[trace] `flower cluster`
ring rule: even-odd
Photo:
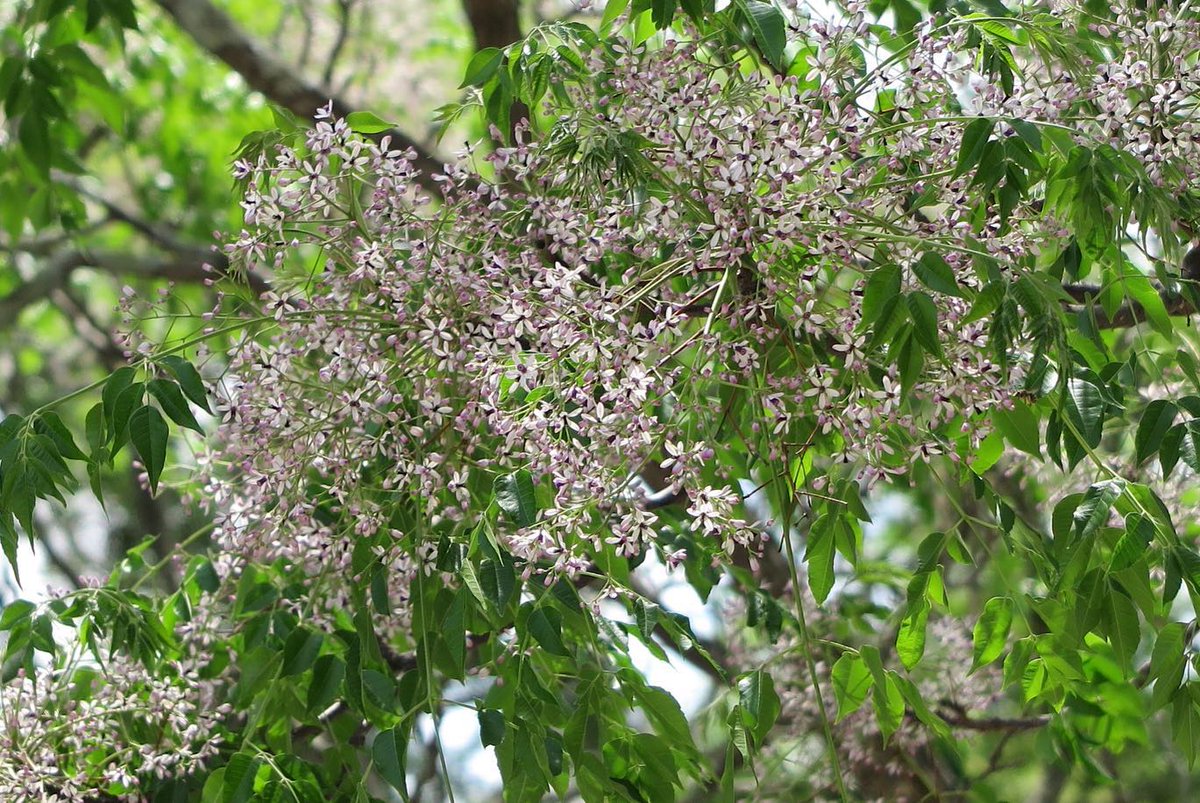
[[[103,665],[76,664],[68,669],[41,669],[29,677],[23,672],[0,692],[0,798],[17,801],[83,801],[101,795],[116,795],[126,799],[141,799],[140,789],[147,780],[183,777],[197,770],[220,749],[218,726],[231,707],[220,701],[214,682],[201,679],[198,668],[188,661],[148,669],[139,662],[116,653]]]
[[[959,58],[967,26],[918,26],[910,53],[861,74],[843,42],[867,35],[861,10],[840,23],[800,23],[815,53],[808,76],[770,79],[731,73],[703,59],[696,45],[673,41],[656,50],[617,44],[590,55],[590,80],[567,85],[570,101],[545,137],[493,152],[494,184],[474,179],[462,167],[448,167],[440,197],[428,198],[414,183],[411,155],[363,140],[326,112],[301,147],[236,166],[248,185],[244,230],[227,249],[236,265],[273,275],[260,320],[268,338],[251,339],[233,353],[225,382],[222,445],[209,459],[207,492],[223,547],[246,560],[284,559],[326,579],[348,569],[355,538],[390,532],[381,552],[399,600],[443,534],[471,528],[489,500],[493,476],[528,469],[550,500],[536,525],[506,534],[506,545],[531,571],[576,575],[606,546],[630,557],[655,544],[653,516],[641,512],[630,482],[646,465],[663,464],[674,492],[690,494],[691,529],[717,552],[752,545],[762,537],[736,513],[738,472],[705,444],[717,437],[777,465],[811,449],[869,483],[945,453],[958,460],[990,432],[989,410],[1010,404],[1011,364],[1021,366],[1041,332],[1001,331],[978,312],[973,297],[1018,279],[1062,226],[1042,205],[996,191],[1000,203],[981,202],[971,174],[958,169],[964,145],[963,107],[1020,122],[1054,124],[1082,108],[1118,109],[1109,75],[1081,76],[1079,64],[1033,70],[1003,97]],[[883,115],[865,100],[886,92],[894,105]],[[1081,128],[1076,137],[1142,136]]]

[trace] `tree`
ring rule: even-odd
[[[71,460],[99,473],[126,445],[139,456],[152,494],[163,480],[173,428],[202,429],[198,409],[218,415],[187,486],[212,517],[211,548],[189,555],[178,591],[165,598],[141,593],[156,570],[134,552],[107,585],[4,608],[6,708],[20,725],[1,735],[0,789],[15,794],[169,795],[229,800],[383,796],[464,791],[442,745],[443,723],[468,710],[495,756],[507,799],[664,800],[715,793],[725,799],[1009,797],[1016,791],[1180,797],[1191,780],[1200,698],[1190,670],[1200,581],[1193,520],[1200,382],[1188,319],[1197,309],[1188,238],[1195,227],[1197,23],[1172,6],[988,8],[848,5],[833,19],[750,0],[725,7],[613,0],[597,31],[575,22],[547,23],[513,46],[479,50],[465,74],[478,93],[444,118],[479,110],[492,125],[491,140],[435,174],[378,116],[321,108],[311,129],[290,122],[248,142],[235,165],[245,224],[225,245],[227,289],[215,311],[195,327],[130,329],[132,362],[74,398],[88,397],[86,453],[49,404],[0,423],[0,519],[9,545],[32,528],[33,505],[70,487]],[[652,684],[643,654],[704,671],[712,692],[690,720],[681,705],[701,696]],[[665,580],[722,604],[723,625],[712,638],[661,592]],[[69,647],[55,641],[54,623],[79,634]],[[170,310],[129,299],[150,320]]]

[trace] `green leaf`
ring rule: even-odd
[[[106,381],[101,396],[106,420],[112,422],[115,418],[116,401],[123,391],[132,385],[136,374],[135,369],[128,367],[122,367],[111,374]]]
[[[104,447],[108,439],[105,432],[105,424],[103,402],[98,402],[89,409],[85,419],[85,432],[90,451],[94,456]]]
[[[826,600],[834,584],[835,529],[830,514],[825,513],[813,523],[808,534],[808,541],[804,558],[807,566],[808,581],[815,600],[820,604]]]
[[[304,627],[297,627],[289,636],[284,646],[283,653],[283,660],[279,675],[285,677],[302,673],[314,664],[320,652],[324,639],[322,634]]]
[[[561,633],[562,617],[558,610],[547,606],[541,606],[533,609],[530,613],[527,624],[529,631],[541,646],[550,653],[557,655],[565,656],[570,655],[562,642]]]
[[[527,470],[522,469],[507,475],[498,476],[494,483],[494,493],[498,505],[519,529],[536,523],[538,510],[532,477]]]
[[[147,385],[150,394],[156,398],[163,410],[169,418],[178,424],[203,434],[203,430],[200,426],[191,412],[180,388],[176,383],[161,379],[153,379]]]
[[[658,617],[659,605],[639,597],[634,604],[634,618],[637,626],[642,635],[644,641],[652,641],[654,631],[658,623]]]
[[[1109,520],[1113,505],[1125,490],[1125,481],[1118,479],[1109,479],[1090,486],[1073,514],[1074,527],[1078,538],[1087,539]]]
[[[1177,432],[1177,452],[1179,457],[1188,467],[1200,473],[1200,419],[1193,418],[1172,428],[1171,432]]]
[[[59,454],[66,459],[86,461],[87,457],[76,444],[70,431],[54,411],[46,411],[39,414],[35,422],[35,431],[45,434],[52,440]]]
[[[1168,312],[1159,293],[1151,283],[1149,278],[1135,269],[1130,268],[1123,271],[1121,281],[1129,297],[1135,301],[1142,311],[1139,320],[1148,320],[1154,330],[1166,337],[1172,337],[1173,329]]]
[[[406,725],[402,723],[388,730],[384,730],[377,735],[372,745],[372,761],[380,776],[395,789],[407,797],[406,770],[406,758],[408,734]]]
[[[471,59],[466,70],[460,89],[470,86],[481,86],[495,75],[503,59],[503,51],[495,47],[486,47],[476,52]]]
[[[614,21],[625,11],[629,4],[629,0],[608,0],[605,6],[599,28],[600,32],[608,31]]]
[[[863,293],[861,318],[864,324],[870,325],[879,320],[888,301],[895,303],[901,288],[901,273],[899,267],[893,264],[886,264],[878,267],[870,274],[864,286]]]
[[[505,717],[502,711],[491,709],[481,709],[478,714],[481,742],[484,747],[500,745],[505,737],[506,730]]]
[[[753,34],[754,39],[769,64],[781,73],[786,72],[786,64],[782,61],[786,44],[786,22],[781,12],[772,3],[755,0],[741,0],[738,5],[744,12]]]
[[[133,413],[129,420],[129,428],[130,438],[147,472],[151,492],[156,493],[159,478],[165,465],[169,431],[168,426],[157,409],[145,405]]]
[[[465,620],[466,614],[466,593],[460,590],[454,594],[454,599],[447,611],[442,624],[441,636],[457,672],[461,675],[465,664],[466,646]]]
[[[51,145],[55,140],[51,138],[49,125],[47,118],[37,111],[31,110],[22,115],[18,128],[18,140],[24,150],[26,156],[43,178],[49,178],[52,155]]]
[[[1125,531],[1119,538],[1113,549],[1109,567],[1110,572],[1116,572],[1128,568],[1138,561],[1145,553],[1155,534],[1154,524],[1139,513],[1131,513],[1125,517]]]
[[[1135,607],[1130,599],[1110,584],[1106,597],[1107,603],[1104,620],[1105,632],[1116,656],[1121,659],[1122,665],[1128,670],[1132,662],[1140,640],[1140,621]]]
[[[1066,414],[1087,444],[1093,448],[1099,444],[1103,428],[1105,404],[1101,390],[1090,381],[1076,377],[1069,380],[1063,402]]]
[[[306,703],[307,709],[311,712],[319,712],[325,710],[333,701],[336,697],[346,674],[346,664],[339,656],[328,654],[317,658],[312,670],[312,679],[308,688]]]
[[[357,133],[367,135],[381,133],[395,128],[395,124],[386,121],[369,111],[350,112],[345,119],[351,130]]]
[[[1178,412],[1177,406],[1171,400],[1157,399],[1148,403],[1142,414],[1135,437],[1136,456],[1139,463],[1144,461],[1158,450],[1166,433],[1171,427]]]
[[[128,423],[132,414],[143,406],[144,401],[145,387],[144,383],[137,382],[130,385],[124,389],[116,399],[113,415],[109,417],[113,427],[111,434],[113,438],[112,454],[116,453],[129,437]]]
[[[963,294],[957,283],[952,269],[946,261],[936,252],[929,251],[924,254],[912,266],[913,272],[916,276],[926,287],[935,292],[962,298]]]
[[[918,664],[924,652],[926,643],[926,628],[929,610],[928,604],[922,600],[922,604],[917,605],[914,609],[909,611],[901,621],[896,640],[897,653],[906,669],[910,670]]]
[[[675,11],[677,6],[677,0],[651,0],[651,18],[657,28],[661,30],[669,27],[673,20]]]
[[[15,626],[21,622],[29,620],[37,606],[27,600],[17,599],[0,609],[0,631],[12,630]]]
[[[195,405],[206,412],[212,414],[208,402],[208,395],[202,377],[194,366],[186,360],[176,355],[169,355],[161,359],[162,363],[177,380],[185,396]]]
[[[983,117],[979,117],[968,124],[964,132],[954,173],[955,177],[962,175],[979,163],[995,125],[994,119]]]
[[[1186,651],[1186,625],[1179,622],[1170,622],[1158,632],[1150,660],[1147,683],[1154,682],[1151,703],[1152,710],[1158,710],[1166,705],[1179,687],[1183,679],[1187,664]]]
[[[909,679],[891,672],[890,677],[895,681],[902,695],[908,706],[916,716],[918,720],[931,729],[940,739],[951,739],[951,730],[943,718],[934,713],[929,707],[916,685]]]
[[[4,455],[5,447],[16,439],[17,434],[25,424],[25,419],[21,416],[17,414],[8,414],[0,424],[0,455]]]
[[[835,663],[832,670],[833,687],[837,704],[837,722],[841,720],[861,707],[872,687],[873,676],[860,656],[846,651]]]
[[[1007,597],[994,597],[985,604],[984,609],[973,630],[973,651],[972,672],[979,668],[992,662],[1003,652],[1013,619],[1012,601]]]
[[[690,752],[695,748],[688,723],[676,698],[662,688],[639,683],[633,691],[644,712],[660,734],[667,738],[675,749]]]
[[[507,605],[515,589],[515,575],[511,563],[486,559],[480,563],[478,574],[479,585],[487,599],[494,605],[497,612],[502,611]]]
[[[872,700],[877,722],[885,743],[900,726],[903,720],[905,709],[905,703],[903,695],[894,672],[889,671],[885,674],[883,683],[876,682],[873,688]]]
[[[221,793],[222,803],[246,803],[254,797],[254,788],[256,775],[261,763],[256,757],[243,753],[236,753],[229,761],[224,770],[224,774]]]
[[[928,353],[937,356],[941,356],[942,348],[938,333],[938,315],[936,305],[930,296],[922,292],[912,292],[907,297],[907,304],[913,325],[913,330],[917,340]]]
[[[992,419],[997,428],[1012,446],[1035,457],[1041,457],[1039,419],[1028,404],[1019,400],[1013,400],[1011,409],[995,408],[992,413]]]
[[[780,702],[770,675],[761,669],[742,676],[738,682],[739,698],[745,726],[752,735],[756,744],[761,745],[766,735],[774,725],[781,709]]]

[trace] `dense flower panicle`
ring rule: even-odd
[[[231,708],[220,700],[220,682],[201,679],[199,665],[191,661],[151,669],[117,653],[103,666],[77,666],[72,670],[44,669],[31,676],[22,675],[0,689],[0,792],[0,799],[16,801],[83,801],[101,794],[117,794],[123,799],[142,800],[142,782],[185,776],[201,768],[222,747],[218,727]]]
[[[1076,175],[1044,178],[1036,193],[1016,185],[1038,170],[1005,169],[989,186],[967,162],[975,135],[991,160],[1016,165],[1039,157],[1020,143],[1052,138],[1059,151],[1117,160],[1141,186],[1182,191],[1198,178],[1200,135],[1191,119],[1200,93],[1199,26],[1189,8],[1119,9],[1112,24],[1113,59],[1069,58],[1070,24],[1037,27],[1038,41],[999,78],[981,73],[966,19],[919,22],[905,45],[878,40],[861,2],[835,20],[790,19],[807,55],[787,76],[750,74],[695,42],[668,40],[658,49],[617,41],[595,48],[536,138],[519,123],[512,144],[487,155],[492,181],[450,164],[431,195],[417,182],[414,153],[360,137],[326,106],[301,145],[235,163],[245,227],[225,248],[233,268],[270,279],[218,383],[220,436],[202,460],[203,501],[215,519],[216,573],[227,582],[255,563],[306,579],[278,599],[279,612],[344,635],[370,565],[377,633],[417,652],[413,611],[426,577],[438,577],[441,591],[468,583],[457,564],[468,549],[501,547],[526,582],[581,581],[614,554],[631,562],[653,553],[668,570],[759,565],[773,539],[788,547],[809,496],[849,507],[861,488],[974,454],[1018,393],[1038,393],[1050,361],[1070,352],[1059,309],[1038,314],[1038,260],[1061,253],[1075,204],[1060,202]],[[190,657],[159,671],[119,658],[93,669],[70,661],[0,688],[0,798],[78,800],[97,792],[137,797],[143,781],[196,771],[219,747],[221,677]],[[972,649],[961,626],[934,616],[927,657],[910,679],[943,713],[986,712],[998,703],[995,668],[964,675]],[[883,748],[866,706],[834,726],[847,763],[890,779],[905,776],[904,757],[929,748],[929,736],[910,717]],[[783,721],[798,735],[818,730],[832,669],[818,662],[819,690],[798,660],[776,672]],[[761,666],[800,646],[786,641],[767,650],[732,638],[732,665]],[[764,748],[816,777],[826,768],[799,739]],[[202,652],[213,639],[211,623],[196,617],[175,632]],[[829,595],[835,555],[856,551],[857,523],[827,544]],[[506,628],[493,642],[495,663],[531,648]],[[538,509],[496,491],[518,474],[531,485]],[[590,602],[634,594],[607,577]],[[1068,21],[1081,10],[1055,0],[1045,5]],[[1121,221],[1163,236],[1162,221]],[[215,310],[212,319],[245,315],[245,306]],[[130,339],[131,354],[153,350]]]
[[[387,559],[393,591],[402,600],[440,532],[472,524],[497,474],[525,467],[553,493],[553,504],[536,526],[506,535],[510,550],[539,571],[578,573],[605,543],[629,557],[655,544],[653,517],[640,513],[629,479],[665,445],[669,483],[691,491],[692,530],[726,553],[759,540],[737,512],[734,476],[723,489],[702,473],[706,423],[726,419],[731,392],[749,392],[755,414],[740,438],[775,462],[814,443],[867,483],[946,453],[956,460],[990,432],[989,410],[1009,405],[1015,374],[994,360],[991,332],[969,302],[946,292],[926,295],[937,318],[936,369],[911,372],[867,333],[874,317],[861,283],[877,252],[905,268],[897,280],[903,292],[924,290],[917,263],[935,250],[961,288],[982,288],[974,260],[991,256],[997,276],[1012,281],[1062,225],[1039,206],[981,207],[957,167],[963,141],[962,109],[1053,124],[1092,106],[1154,126],[1154,109],[1178,106],[1191,74],[1142,111],[1114,76],[1144,75],[1145,65],[1112,65],[1090,77],[1062,64],[1027,70],[1003,95],[961,59],[963,29],[918,25],[911,53],[859,74],[838,42],[866,33],[861,10],[839,23],[797,22],[816,47],[810,75],[783,79],[731,76],[703,60],[694,44],[669,42],[659,50],[619,45],[590,57],[596,86],[570,86],[571,103],[543,140],[497,149],[489,158],[503,183],[474,182],[460,169],[448,168],[440,198],[428,198],[415,186],[411,155],[365,141],[324,111],[303,148],[235,167],[248,181],[245,230],[228,248],[236,264],[275,272],[276,290],[262,301],[274,327],[268,340],[250,340],[234,354],[226,381],[222,445],[210,461],[208,501],[218,516],[221,546],[247,560],[291,560],[315,576],[333,577],[350,566],[354,537],[387,529],[397,534]],[[1081,140],[1139,137],[1134,128],[1109,130],[1100,115],[1073,132]],[[860,100],[886,91],[895,107],[882,117]],[[859,102],[830,102],[853,75]],[[1174,170],[1191,159],[1190,140],[1165,160]],[[317,266],[309,277],[284,266],[290,254]],[[1008,352],[1018,375],[1029,353],[1013,341]],[[914,190],[933,213],[909,209]]]

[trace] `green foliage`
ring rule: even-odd
[[[893,22],[866,25],[874,50],[791,30],[791,13],[764,0],[612,0],[595,30],[574,19],[545,24],[509,47],[480,49],[465,65],[465,102],[443,108],[445,125],[473,107],[507,139],[517,103],[532,109],[531,134],[556,161],[564,199],[588,201],[615,191],[633,215],[677,200],[697,229],[684,246],[702,248],[717,228],[703,194],[679,194],[654,161],[671,146],[611,119],[571,121],[574,105],[606,98],[621,54],[694,38],[714,98],[742,110],[758,102],[744,77],[762,72],[830,93],[829,114],[860,105],[888,125],[859,141],[831,127],[796,186],[795,202],[822,206],[803,250],[754,243],[710,285],[672,242],[640,254],[602,253],[581,283],[628,292],[626,313],[669,299],[678,329],[634,315],[620,326],[745,335],[746,372],[721,374],[722,359],[682,336],[655,359],[694,378],[694,388],[641,402],[712,449],[712,458],[610,455],[582,429],[556,437],[646,477],[676,461],[689,484],[646,525],[657,552],[702,599],[744,601],[745,630],[708,640],[640,580],[649,549],[625,552],[614,499],[594,499],[584,564],[560,570],[514,546],[544,528],[552,546],[558,487],[469,443],[429,440],[426,469],[461,460],[461,489],[429,486],[419,499],[392,484],[397,468],[371,454],[303,467],[297,513],[354,540],[316,562],[239,560],[235,572],[196,555],[169,596],[138,590],[164,563],[147,563],[148,541],[130,550],[106,584],[38,605],[17,599],[0,610],[5,684],[56,661],[81,700],[93,692],[54,630],[69,628],[97,662],[121,653],[169,677],[199,610],[219,598],[225,619],[197,673],[224,686],[232,711],[203,778],[178,779],[178,800],[364,799],[381,782],[405,798],[417,742],[456,705],[474,714],[481,746],[493,748],[506,799],[674,800],[697,792],[845,798],[851,740],[867,732],[874,755],[902,754],[967,795],[1004,796],[1002,752],[1010,735],[1037,770],[1059,760],[1079,769],[1081,797],[1107,782],[1108,764],[1136,777],[1170,739],[1190,768],[1200,750],[1200,688],[1191,673],[1200,577],[1194,490],[1181,482],[1200,470],[1200,391],[1189,327],[1189,279],[1133,253],[1195,226],[1195,207],[1128,153],[1057,123],[942,108],[956,139],[939,178],[955,177],[963,208],[928,203],[926,166],[916,157],[926,133],[896,90],[867,91],[872,70],[914,52],[921,15],[962,32],[963,56],[1002,96],[1014,97],[1037,58],[1068,74],[1106,56],[1107,42],[1052,19],[946,4],[872,3]],[[84,473],[102,503],[111,474],[136,455],[152,496],[167,484],[184,429],[204,436],[214,409],[199,369],[182,355],[231,333],[265,344],[275,319],[247,300],[229,330],[159,331],[168,346],[62,399],[0,421],[0,545],[15,571],[21,532],[34,542],[38,502],[68,503]],[[142,26],[127,0],[24,3],[7,29],[0,94],[15,140],[2,160],[6,236],[79,223],[86,196],[58,173],[81,175],[79,109],[114,129],[135,126],[96,56]],[[860,447],[818,415],[785,416],[763,404],[766,378],[786,376],[801,400],[823,394],[809,368],[849,369],[862,365],[856,403],[881,411],[870,435],[876,474],[905,510],[898,515],[837,457]],[[573,354],[538,354],[517,332],[514,367],[499,398],[525,416],[551,402],[569,411],[585,397]],[[963,357],[947,333],[983,321],[974,357],[1003,380],[977,408],[918,395],[918,387],[954,382]],[[765,520],[762,552],[702,529],[700,491],[734,480],[750,486],[730,506]],[[253,162],[282,143],[305,153],[301,121],[276,110],[272,128],[223,134],[213,152]],[[691,663],[713,683],[710,704],[690,722],[677,691],[649,684],[643,656]],[[792,326],[793,287],[811,287],[829,235],[855,241],[823,286],[814,329]],[[274,290],[320,283],[358,260],[325,229],[329,250],[303,266],[280,263]],[[375,439],[424,437],[411,387],[398,380],[383,421],[360,425]],[[977,710],[929,690],[953,670],[994,685],[995,711]],[[828,746],[831,781],[784,777],[790,752],[819,736]],[[185,164],[199,151],[178,108],[166,107],[162,159]],[[881,196],[897,184],[912,188],[893,219],[854,218],[855,192]],[[397,323],[371,304],[354,300],[345,320],[387,339]],[[329,213],[331,226],[359,226],[369,191],[355,186]],[[177,190],[140,189],[147,205],[211,191],[207,166]],[[383,135],[397,125],[363,110],[345,120],[356,134]],[[1044,231],[1049,219],[1069,230],[1024,253],[1002,241]],[[896,409],[950,408],[925,430],[897,422]],[[426,519],[422,506],[462,490],[462,515]],[[819,172],[852,174],[857,185],[809,198]],[[420,559],[411,584],[396,589],[394,553]],[[544,262],[563,264],[532,221],[521,221]],[[362,495],[339,497],[329,476],[354,472]],[[497,232],[530,209],[497,201]],[[527,386],[513,377],[528,367],[566,378]],[[321,734],[321,763],[302,761],[298,743]],[[511,300],[541,286],[512,268]],[[287,390],[332,404],[334,392],[299,384]],[[339,592],[318,604],[307,592],[315,582]],[[747,199],[777,191],[749,180]],[[388,303],[425,290],[418,278]],[[295,361],[328,359],[325,343]],[[240,526],[222,519],[224,539]]]

